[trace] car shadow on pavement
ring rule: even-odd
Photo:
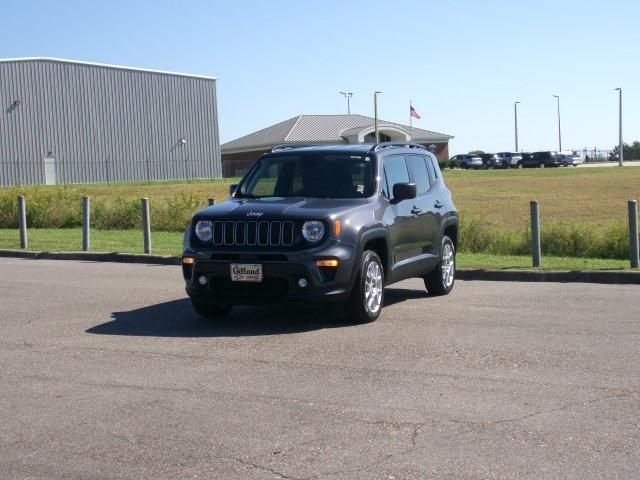
[[[111,313],[112,320],[87,329],[86,333],[105,335],[149,336],[164,337],[232,337],[299,333],[329,328],[343,328],[356,325],[347,320],[342,312],[336,307],[320,308],[288,307],[236,307],[227,318],[211,320],[201,318],[193,310],[189,299],[185,298],[142,307],[134,310]],[[429,297],[425,291],[389,288],[385,290],[385,305],[389,306],[406,300]]]
[[[91,334],[170,337],[233,337],[300,333],[327,328],[338,328],[350,326],[341,313],[333,309],[319,309],[283,307],[236,307],[227,318],[219,319],[202,319],[194,311],[188,298],[142,307],[131,311],[113,312],[111,321],[89,328],[86,332]]]

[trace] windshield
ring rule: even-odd
[[[365,155],[321,154],[312,153],[300,155],[291,155],[261,159],[242,184],[236,196],[248,198],[281,197],[351,198],[363,198],[371,196],[375,189],[375,162],[373,158]]]

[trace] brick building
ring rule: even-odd
[[[221,146],[223,176],[230,177],[243,175],[261,155],[278,145],[289,144],[340,144],[375,143],[374,118],[355,114],[350,115],[300,115],[226,143]],[[378,120],[378,128],[381,141],[411,141],[424,145],[440,159],[448,159],[448,143],[452,136],[396,123]]]

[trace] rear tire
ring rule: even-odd
[[[444,236],[442,240],[438,266],[427,275],[424,279],[425,286],[429,294],[436,296],[447,295],[453,288],[455,281],[456,264],[455,247],[452,241],[448,236]]]
[[[375,251],[368,250],[363,252],[359,272],[354,286],[346,305],[347,318],[354,323],[366,323],[374,321],[378,318],[381,312],[384,301],[384,271],[382,263]]]
[[[192,297],[191,299],[192,305],[197,314],[208,319],[217,319],[226,317],[233,309],[233,305],[214,303],[210,301]]]

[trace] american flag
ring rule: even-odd
[[[410,116],[415,118],[420,119],[421,117],[417,110],[412,106],[410,106]]]

